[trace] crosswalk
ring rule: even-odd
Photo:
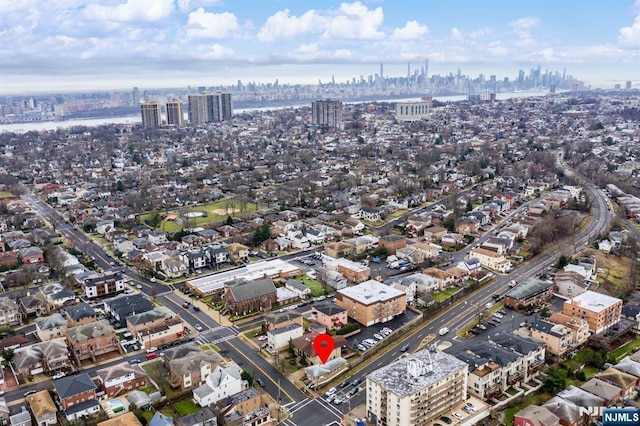
[[[232,327],[219,326],[206,330],[200,333],[195,340],[201,344],[215,344],[234,339],[236,339],[238,332]],[[220,330],[229,331],[233,334],[231,334],[221,337],[213,336],[219,334]]]

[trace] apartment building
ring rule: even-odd
[[[347,281],[354,283],[361,283],[367,280],[371,277],[371,269],[367,266],[365,266],[358,262],[354,262],[343,258],[340,258],[325,262],[325,267],[330,270],[336,271],[346,278]]]
[[[121,272],[107,271],[100,273],[92,271],[88,271],[74,276],[82,288],[85,296],[90,299],[100,297],[117,294],[124,291],[124,282]]]
[[[453,356],[430,348],[418,352],[406,358],[383,367],[369,374],[366,379],[366,410],[368,418],[372,424],[382,426],[427,425],[467,399],[467,387],[468,365]]]
[[[512,266],[511,262],[502,254],[500,254],[491,250],[480,247],[475,249],[471,250],[468,256],[470,258],[477,258],[481,265],[486,268],[503,273],[507,273],[511,270]]]
[[[596,334],[600,333],[617,324],[620,320],[622,308],[622,300],[614,297],[592,291],[587,291],[564,302],[562,313],[568,316],[585,319],[588,323],[589,329],[592,333]]]
[[[159,309],[154,309],[149,311],[138,314],[128,316],[126,319],[127,328],[132,335],[134,339],[138,340],[143,347],[147,348],[156,347],[169,344],[182,338],[185,333],[185,327],[184,322],[181,317],[169,315]]]
[[[406,292],[398,290],[374,280],[370,280],[360,284],[342,289],[337,291],[335,295],[336,299],[336,304],[346,310],[348,316],[363,325],[367,326],[388,321],[405,312],[406,308]]]
[[[543,320],[536,320],[528,326],[529,333],[531,338],[537,341],[545,344],[547,353],[557,358],[561,357],[575,346],[572,341],[572,331],[568,327]]]
[[[94,364],[97,360],[97,356],[112,352],[121,350],[118,338],[115,331],[108,321],[103,320],[92,323],[69,328],[66,333],[66,339],[69,350],[78,365],[80,365],[82,360],[90,359]]]
[[[562,325],[570,329],[572,334],[571,339],[573,344],[579,347],[587,343],[590,335],[589,326],[586,319],[569,316],[557,311],[551,315],[548,319],[549,322]]]

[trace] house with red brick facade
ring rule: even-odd
[[[90,377],[88,373],[80,373],[80,374],[62,378],[53,381],[53,386],[61,406],[68,420],[72,421],[85,416],[89,416],[98,413],[100,409],[100,405],[96,398],[96,391],[97,387]]]
[[[406,238],[402,237],[402,236],[390,234],[391,235],[385,235],[380,237],[378,243],[380,247],[386,247],[388,254],[396,254],[396,250],[402,248],[406,247],[407,243]]]
[[[96,374],[98,378],[98,382],[108,397],[111,397],[123,394],[133,390],[138,389],[147,385],[148,377],[139,365],[130,363],[126,361],[106,368],[97,370]]]
[[[143,347],[148,348],[169,344],[182,338],[185,333],[185,327],[184,322],[179,316],[171,316],[158,309],[153,310],[129,316],[126,319],[127,328],[134,338],[140,342]]]
[[[89,359],[95,363],[96,357],[110,352],[117,351],[121,352],[121,347],[115,331],[107,320],[101,320],[96,322],[69,328],[66,333],[66,339],[69,350],[78,365],[84,360]]]
[[[333,303],[321,303],[323,304],[318,304],[312,307],[312,315],[317,322],[325,326],[327,330],[337,330],[345,326],[348,322],[347,310]]]

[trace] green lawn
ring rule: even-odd
[[[640,336],[634,340],[631,341],[612,352],[611,356],[615,358],[616,362],[620,361],[623,357],[629,354],[634,352],[636,349],[640,348]]]
[[[247,203],[243,205],[239,201],[233,200],[224,200],[204,205],[188,207],[187,211],[198,211],[207,213],[207,217],[199,217],[191,219],[194,226],[202,226],[209,223],[225,220],[228,215],[234,216],[240,213],[251,213],[256,211],[257,207],[255,203]],[[156,229],[163,230],[168,233],[172,233],[183,229],[183,224],[175,221],[162,221]],[[139,223],[143,223],[151,216],[151,212],[138,216]],[[178,211],[169,210],[169,214],[181,215]]]
[[[309,287],[311,290],[311,297],[317,297],[325,294],[325,287],[320,281],[310,278],[306,276],[296,277],[295,279]],[[326,286],[327,295],[335,291],[331,286]]]
[[[441,291],[433,294],[433,297],[436,302],[440,302],[447,299],[447,298],[456,293],[459,289],[455,287],[452,287],[452,288]]]
[[[191,397],[178,401],[173,404],[175,410],[182,416],[183,416],[195,413],[200,410],[200,407],[192,401]]]
[[[507,426],[512,426],[515,414],[525,407],[532,405],[541,405],[550,399],[551,396],[547,394],[535,394],[529,396],[521,403],[513,407],[509,408],[505,410],[505,420],[504,424]]]
[[[5,198],[15,197],[13,196],[15,195],[11,193],[6,191],[0,191],[0,199]]]

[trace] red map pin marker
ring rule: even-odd
[[[318,335],[314,340],[313,345],[316,352],[322,363],[325,364],[327,360],[331,354],[335,346],[332,336],[325,333]]]

